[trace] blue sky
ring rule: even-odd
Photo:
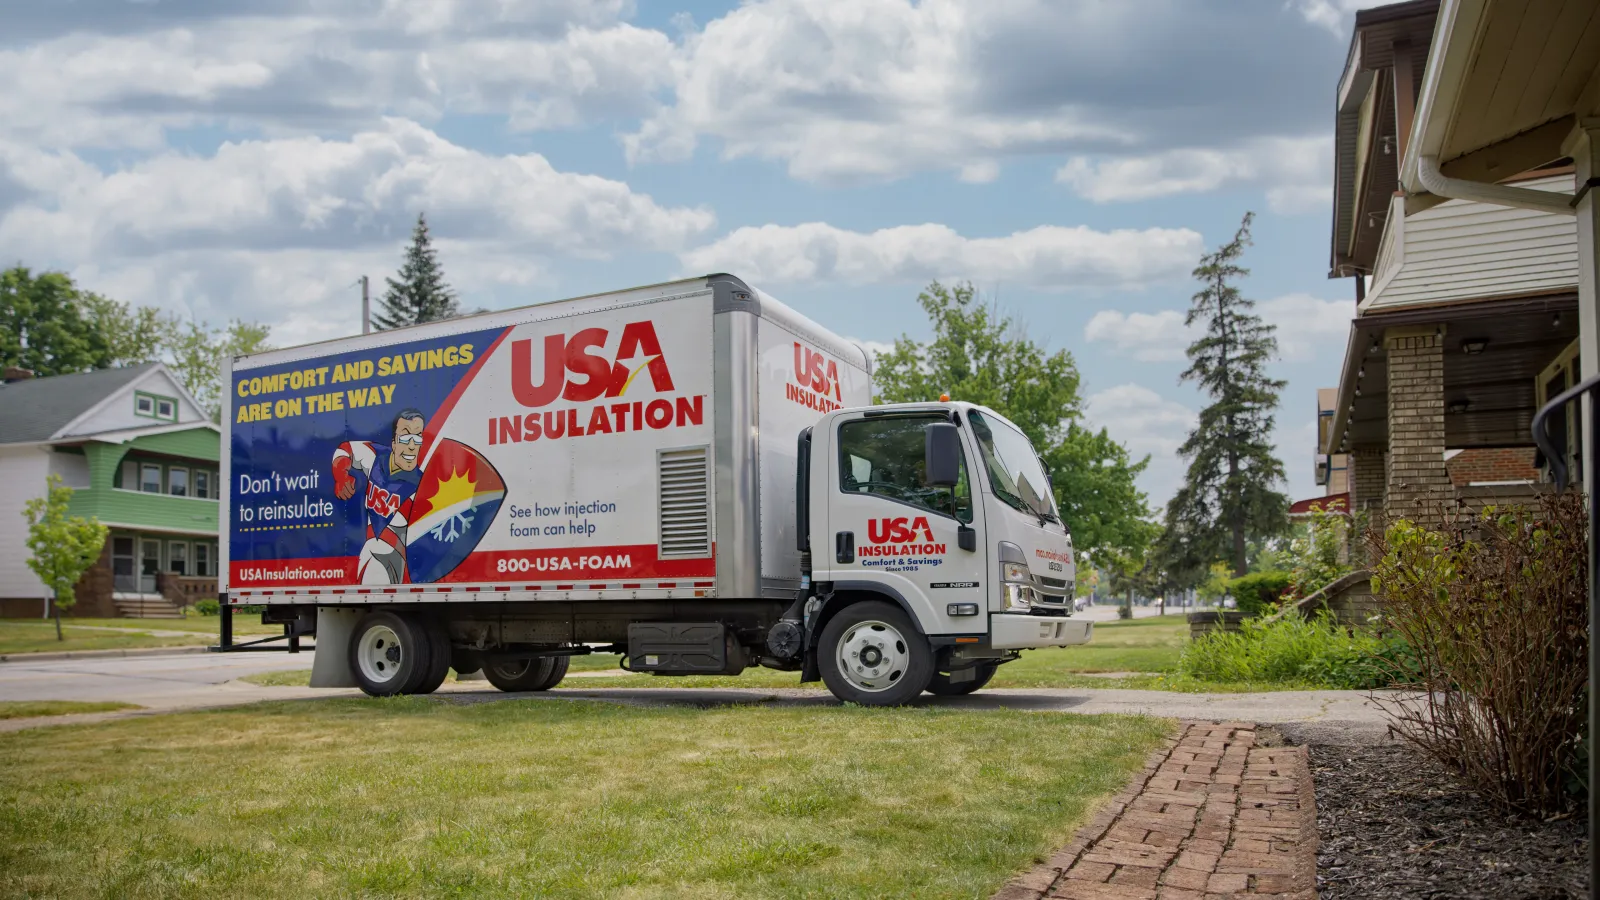
[[[1179,381],[1194,258],[1229,237],[1246,209],[1258,212],[1246,291],[1280,329],[1285,392],[1276,435],[1294,497],[1310,496],[1314,390],[1334,379],[1354,305],[1350,282],[1327,280],[1333,94],[1358,0],[750,0],[744,3],[566,0],[63,0],[11,9],[0,43],[0,94],[0,249],[27,266],[67,270],[92,290],[217,322],[234,317],[266,321],[280,345],[337,336],[357,328],[356,277],[392,273],[416,212],[427,210],[449,278],[468,306],[496,308],[657,281],[713,269],[737,272],[835,331],[871,344],[927,335],[915,295],[932,278],[971,280],[1046,347],[1071,350],[1082,373],[1090,417],[1152,462],[1143,487],[1162,504],[1183,474],[1174,452],[1204,398]]]

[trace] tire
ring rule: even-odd
[[[957,696],[971,694],[984,687],[992,679],[998,668],[997,664],[981,664],[976,667],[977,671],[975,678],[961,682],[951,683],[949,674],[935,672],[926,690],[932,694],[940,696]]]
[[[547,681],[554,666],[554,659],[550,657],[523,659],[505,663],[499,663],[485,666],[483,671],[486,678],[497,689],[507,692],[523,692],[545,690]]]
[[[925,637],[918,633],[907,615],[898,607],[881,601],[865,601],[847,607],[832,618],[823,630],[818,650],[820,675],[832,694],[840,700],[867,706],[900,706],[915,700],[928,685],[935,672],[933,653]]]
[[[358,684],[365,693],[372,696],[392,696],[408,692],[429,673],[431,666],[431,640],[425,631],[403,617],[388,611],[373,611],[362,617],[352,632],[347,651],[348,662]]]
[[[428,635],[430,648],[430,665],[423,678],[409,693],[431,694],[440,687],[448,674],[450,668],[451,650],[448,631],[442,623],[431,617],[413,619],[413,623]]]
[[[546,659],[551,664],[545,678],[538,687],[532,689],[538,691],[548,690],[557,686],[564,678],[568,671],[571,657],[561,656]]]

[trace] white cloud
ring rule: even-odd
[[[1354,300],[1323,300],[1304,293],[1295,293],[1260,302],[1257,309],[1264,320],[1276,326],[1280,358],[1291,363],[1313,358],[1341,360],[1347,343],[1351,322],[1355,315]]]
[[[1333,34],[1340,37],[1348,35],[1353,24],[1353,16],[1356,11],[1386,4],[1393,0],[1290,0],[1290,4],[1299,11],[1306,21],[1326,29]]]
[[[507,114],[514,129],[568,127],[608,116],[642,117],[657,106],[656,93],[670,87],[677,48],[666,34],[617,21],[631,4],[502,0],[385,0],[381,11],[355,3],[308,2],[303,9],[274,15],[216,14],[123,34],[97,33],[92,18],[36,43],[1,49],[0,135],[54,147],[158,147],[167,129],[212,125],[274,133],[325,133],[329,127],[368,128],[384,114],[430,120],[447,112]]]
[[[187,309],[215,322],[233,316],[287,323],[288,335],[315,337],[322,303],[361,273],[391,270],[418,210],[427,211],[443,259],[459,290],[487,284],[527,284],[551,256],[605,258],[625,249],[673,251],[712,228],[716,218],[705,208],[664,207],[619,181],[557,170],[540,154],[495,156],[458,146],[412,121],[390,119],[347,140],[295,137],[226,143],[209,158],[164,153],[105,174],[68,152],[51,153],[0,142],[0,183],[20,186],[21,199],[0,213],[0,243],[18,258],[61,267],[84,277],[86,285],[126,300]]]
[[[1154,507],[1161,508],[1181,484],[1185,475],[1185,464],[1177,452],[1196,422],[1196,413],[1182,404],[1165,399],[1150,388],[1128,382],[1091,394],[1085,401],[1086,418],[1097,427],[1105,427],[1113,438],[1126,445],[1133,459],[1150,456],[1150,464],[1139,480],[1140,487],[1147,492]]]
[[[1331,136],[1318,135],[1300,138],[1261,138],[1230,148],[1182,148],[1149,155],[1095,158],[1075,156],[1057,171],[1056,180],[1071,187],[1077,194],[1097,203],[1145,200],[1188,193],[1204,193],[1244,183],[1264,185],[1270,209],[1284,214],[1320,209],[1331,197]]]
[[[1314,358],[1338,360],[1342,356],[1354,310],[1353,302],[1319,299],[1307,294],[1295,293],[1259,302],[1255,310],[1264,321],[1275,326],[1280,360],[1288,362],[1302,362]],[[1125,313],[1115,310],[1101,310],[1092,317],[1085,327],[1085,340],[1108,343],[1119,353],[1131,355],[1135,360],[1153,362],[1180,362],[1185,360],[1187,347],[1201,334],[1201,329],[1184,326],[1185,313],[1177,310],[1163,310],[1153,313]]]
[[[1188,271],[1201,248],[1201,235],[1188,229],[1160,229],[1099,231],[1086,227],[1044,226],[998,238],[968,238],[941,224],[899,226],[867,233],[844,230],[821,222],[792,226],[770,225],[740,228],[710,244],[680,254],[684,269],[695,272],[730,270],[775,283],[837,281],[860,284],[887,282],[917,282],[939,277],[1025,285],[1045,290],[1068,290],[1084,287],[1130,287],[1181,277]]]
[[[1092,342],[1108,342],[1119,352],[1131,354],[1138,361],[1167,362],[1184,360],[1187,347],[1195,338],[1196,332],[1184,325],[1185,314],[1175,310],[1164,310],[1154,313],[1124,313],[1114,310],[1101,310],[1092,317],[1085,327],[1085,339]]]

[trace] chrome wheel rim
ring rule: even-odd
[[[911,663],[908,641],[894,626],[881,621],[869,620],[855,625],[845,632],[838,644],[838,665],[840,671],[852,686],[864,692],[875,693],[890,689],[904,677]]]
[[[396,632],[388,626],[380,625],[369,629],[362,635],[357,655],[359,665],[365,678],[370,682],[378,684],[387,684],[398,677],[406,655],[402,642]]]

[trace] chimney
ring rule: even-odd
[[[3,381],[7,384],[28,380],[34,378],[34,372],[29,369],[17,366],[6,366],[3,370]]]

